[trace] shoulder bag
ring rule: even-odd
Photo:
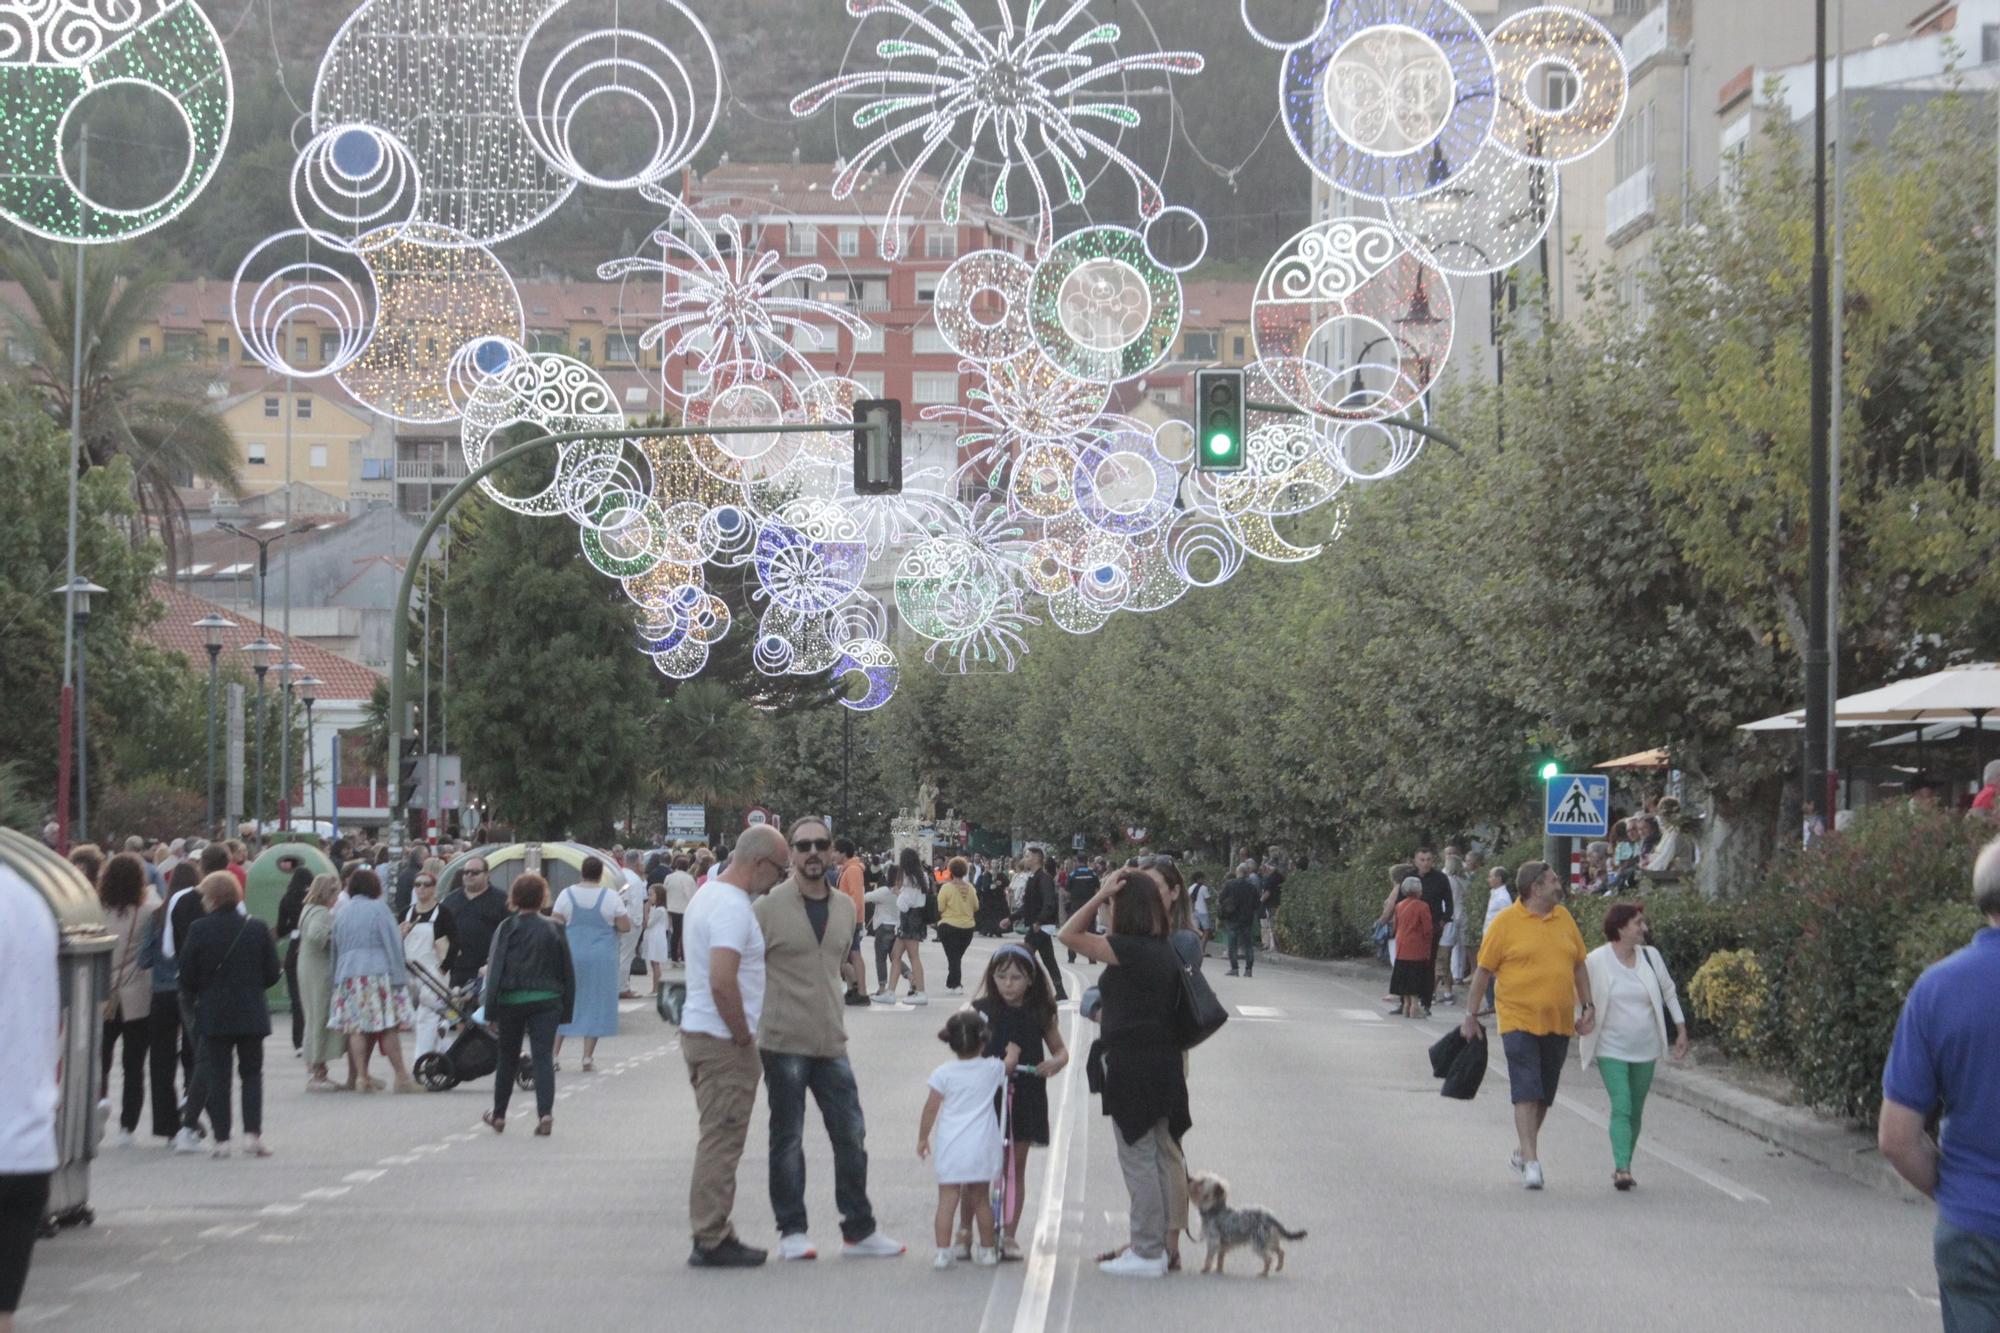
[[[1193,967],[1183,962],[1169,944],[1168,951],[1179,973],[1180,984],[1174,1017],[1175,1036],[1182,1051],[1192,1050],[1220,1030],[1228,1020],[1228,1013],[1203,975]]]
[[[1653,976],[1661,998],[1662,1016],[1664,1021],[1667,1040],[1670,1045],[1679,1039],[1680,1027],[1671,1010],[1665,1003],[1666,987],[1653,960],[1654,949],[1650,946],[1641,945],[1641,951]]]

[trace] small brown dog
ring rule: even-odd
[[[1201,1172],[1189,1178],[1189,1197],[1202,1219],[1202,1237],[1207,1249],[1201,1272],[1222,1274],[1227,1253],[1236,1246],[1249,1245],[1263,1261],[1262,1276],[1269,1276],[1276,1260],[1276,1271],[1283,1272],[1285,1261],[1283,1241],[1306,1239],[1306,1230],[1290,1231],[1265,1208],[1234,1209],[1227,1201],[1228,1183],[1215,1173]]]

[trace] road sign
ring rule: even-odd
[[[706,813],[705,806],[697,804],[673,804],[666,808],[666,835],[669,840],[700,839],[706,835]]]
[[[1607,834],[1609,821],[1609,777],[1598,775],[1556,773],[1545,783],[1545,832],[1551,836],[1602,837]]]
[[[775,822],[770,812],[760,807],[752,807],[745,812],[744,825],[746,829],[758,826],[770,822]]]

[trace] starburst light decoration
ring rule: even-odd
[[[872,51],[887,67],[843,74],[800,93],[790,105],[795,117],[810,117],[830,103],[867,90],[865,101],[842,118],[872,137],[853,153],[833,184],[833,198],[845,201],[872,165],[903,150],[907,157],[881,233],[880,252],[885,259],[897,258],[904,243],[903,213],[915,185],[933,164],[943,174],[936,215],[946,225],[959,222],[969,176],[977,165],[992,174],[991,209],[1004,218],[1031,192],[1037,254],[1046,253],[1055,240],[1057,208],[1084,204],[1096,171],[1115,166],[1130,183],[1141,220],[1153,218],[1166,204],[1155,177],[1118,146],[1122,134],[1142,123],[1141,113],[1131,103],[1129,77],[1138,74],[1197,74],[1205,59],[1191,50],[1117,55],[1123,26],[1093,17],[1088,0],[1024,0],[983,0],[847,0],[847,12],[863,20],[880,15],[901,27],[877,40]],[[1016,177],[1026,178],[1029,192],[1021,192]]]

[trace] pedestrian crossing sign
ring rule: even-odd
[[[1550,836],[1603,837],[1608,833],[1609,797],[1609,778],[1598,775],[1557,773],[1545,783],[1545,832]]]

